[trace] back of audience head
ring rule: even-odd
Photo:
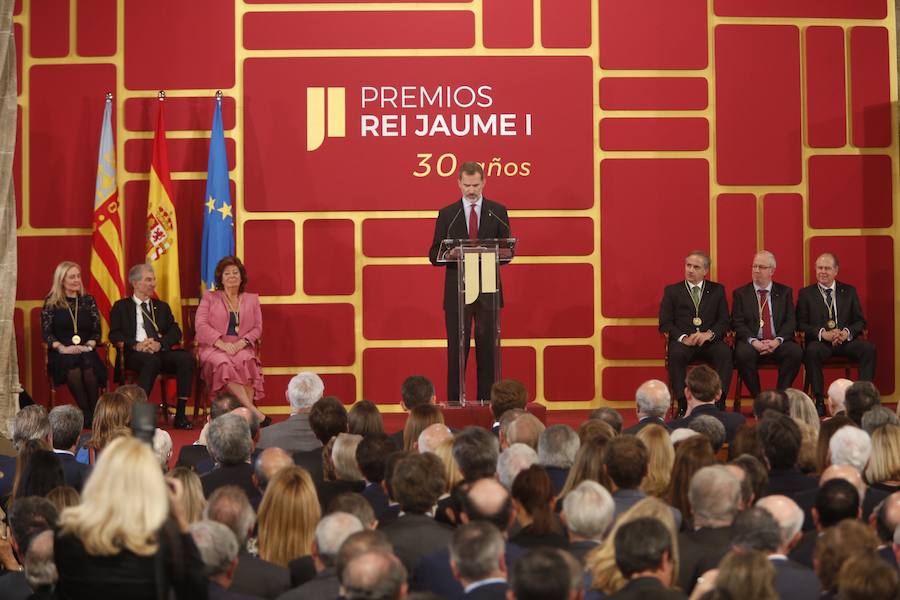
[[[419,436],[425,429],[434,424],[444,424],[444,418],[441,408],[434,404],[426,403],[417,405],[410,409],[403,431],[404,450],[415,450],[416,444]]]
[[[701,434],[695,431],[685,427],[680,427],[673,429],[670,433],[670,439],[673,443],[673,447],[677,449],[680,443],[692,437],[701,437]]]
[[[817,459],[817,463],[819,471],[823,470],[830,464],[829,447],[831,438],[840,428],[853,424],[844,412],[833,417],[822,422],[819,432],[816,451]]]
[[[60,514],[66,508],[80,504],[80,494],[72,487],[66,485],[59,486],[51,490],[45,497],[51,502]]]
[[[867,487],[860,472],[850,465],[831,465],[821,473],[819,480],[820,487],[832,479],[841,479],[848,482],[856,488],[861,502],[865,498]]]
[[[789,497],[781,495],[771,495],[758,500],[757,507],[769,513],[778,525],[780,545],[775,551],[786,555],[799,540],[804,520],[803,510]],[[743,517],[739,514],[738,521]],[[755,548],[761,550],[763,548]]]
[[[44,497],[54,488],[65,485],[65,480],[60,459],[54,452],[44,449],[38,449],[19,459],[25,461],[21,469],[19,478],[15,483],[13,496],[16,498],[28,496],[35,496]]]
[[[313,405],[321,399],[324,393],[324,384],[320,377],[315,373],[311,372],[300,372],[290,380],[285,391],[285,395],[293,411],[297,412],[310,409]]]
[[[783,542],[781,529],[775,517],[767,510],[760,506],[754,506],[743,511],[735,517],[732,533],[733,546],[743,551],[754,551],[761,552],[767,555],[777,553],[782,546]]]
[[[895,532],[900,531],[897,526],[900,526],[900,492],[894,492],[878,504],[873,510],[870,519],[874,521],[875,531],[881,542],[890,545],[893,541]]]
[[[813,509],[813,518],[820,529],[827,529],[846,519],[853,520],[859,518],[860,514],[861,499],[857,488],[849,482],[843,479],[832,479],[821,485],[817,493]]]
[[[435,389],[431,381],[426,377],[419,375],[413,375],[405,379],[401,386],[401,399],[403,407],[407,410],[411,410],[415,407],[419,405],[431,403],[435,402]]]
[[[255,484],[260,491],[264,492],[271,478],[281,469],[295,464],[292,456],[280,447],[271,447],[265,449],[259,454],[254,463],[254,472]]]
[[[774,586],[775,572],[774,566],[762,553],[753,551],[731,551],[724,557],[720,563],[714,586],[714,598],[727,598],[731,600],[779,600],[779,596]]]
[[[536,534],[545,534],[553,530],[554,498],[552,486],[549,477],[544,469],[538,465],[534,465],[522,471],[514,480],[511,492],[517,512],[530,518],[531,531]]]
[[[243,489],[233,485],[218,487],[210,496],[208,503],[203,512],[203,518],[215,521],[227,526],[234,534],[240,547],[243,547],[254,527],[256,520],[256,515]]]
[[[349,536],[364,529],[363,525],[356,516],[345,512],[332,512],[321,519],[315,528],[313,554],[314,558],[320,565],[324,569],[335,565],[339,550]]]
[[[714,453],[718,452],[724,444],[726,439],[726,434],[724,426],[720,420],[710,415],[700,415],[692,419],[688,427],[693,430],[707,437],[710,441]]]
[[[746,454],[750,455],[758,459],[762,463],[766,462],[766,455],[757,432],[758,426],[758,422],[746,422],[738,427],[733,438],[729,444],[728,453],[729,459]]]
[[[604,457],[604,462],[607,474],[614,485],[617,489],[638,489],[647,473],[648,467],[648,455],[646,446],[636,436],[624,435],[613,439],[607,445]]]
[[[25,579],[30,588],[36,592],[52,589],[58,579],[58,574],[54,560],[54,535],[52,531],[46,530],[36,535],[32,540],[25,553],[23,564]],[[37,593],[31,598],[44,597]]]
[[[381,531],[369,529],[364,529],[348,536],[340,547],[335,561],[336,573],[339,582],[343,582],[343,575],[347,564],[355,557],[368,552],[380,552],[391,555],[393,549],[386,535]]]
[[[211,457],[220,465],[237,465],[248,461],[252,451],[252,444],[250,428],[246,420],[236,413],[230,413],[214,420],[209,425],[207,445]]]
[[[745,478],[749,485],[749,491],[742,484],[742,493],[744,496],[744,506],[749,507],[764,494],[768,486],[768,472],[764,464],[757,458],[749,454],[743,454],[731,460],[729,464],[739,468],[745,473]]]
[[[156,428],[153,435],[152,446],[159,462],[161,468],[164,472],[168,470],[168,464],[171,458],[173,450],[173,444],[171,436],[168,432],[160,428]]]
[[[558,495],[562,497],[583,481],[588,480],[596,481],[609,489],[611,488],[610,481],[604,462],[605,450],[611,438],[598,437],[589,441],[580,447],[576,455],[575,462],[569,470],[566,480]]]
[[[384,478],[382,484],[385,491],[388,496],[392,501],[396,501],[396,497],[393,491],[392,484],[392,480],[395,469],[400,460],[412,454],[412,453],[402,450],[398,450],[389,454],[385,459]]]
[[[846,411],[845,400],[846,391],[853,383],[850,379],[840,378],[832,382],[827,390],[826,405],[829,414],[833,416],[842,411]]]
[[[777,413],[788,416],[790,412],[790,401],[788,396],[784,391],[780,390],[771,389],[761,391],[757,397],[753,400],[753,414],[759,420],[763,418],[767,410],[771,410]]]
[[[65,404],[54,407],[50,412],[48,418],[52,434],[52,444],[54,449],[63,450],[69,450],[75,447],[84,425],[84,420],[83,413],[77,406],[69,404]]]
[[[231,577],[236,566],[239,549],[238,541],[232,531],[224,525],[215,521],[203,520],[190,524],[190,533],[202,559],[204,566],[204,574],[212,580],[222,582],[218,579],[223,577],[229,585]]]
[[[851,557],[843,563],[838,574],[837,585],[840,600],[896,600],[900,594],[900,576],[895,568],[891,567],[886,561],[878,559],[873,560],[869,555],[860,557]]]
[[[569,425],[557,424],[546,428],[539,437],[538,448],[538,455],[539,463],[546,467],[570,468],[573,464],[580,445],[578,435]]]
[[[126,395],[115,392],[108,392],[101,395],[96,405],[93,418],[91,439],[87,444],[95,450],[99,451],[105,448],[116,436],[117,430],[129,427],[132,413],[132,402]]]
[[[582,446],[594,439],[599,438],[606,440],[611,439],[617,435],[613,427],[603,420],[597,419],[587,419],[581,423],[577,431],[578,437]]]
[[[511,422],[507,430],[506,437],[507,444],[523,443],[537,450],[540,436],[546,427],[538,418],[531,414],[526,412]]]
[[[675,449],[675,456],[670,483],[665,496],[669,504],[681,511],[687,519],[690,515],[689,487],[691,479],[699,469],[717,463],[710,442],[705,436],[698,435],[683,441]]]
[[[640,385],[636,392],[635,396],[638,418],[653,417],[660,419],[664,419],[671,405],[671,395],[667,385],[661,381],[655,379],[651,379]]]
[[[453,456],[453,438],[451,436],[438,445],[431,453],[438,457],[441,461],[444,471],[446,483],[445,491],[449,494],[453,487],[463,480],[463,476]],[[420,450],[420,453],[424,452]]]
[[[484,521],[473,521],[459,527],[454,531],[449,545],[450,563],[454,576],[464,585],[490,578],[504,578],[506,574],[505,553],[505,546],[504,539],[500,531],[491,523]]]
[[[422,430],[416,442],[416,447],[419,452],[435,452],[438,447],[449,441],[452,447],[453,435],[449,428],[443,423],[435,423]]]
[[[398,600],[405,596],[407,588],[407,571],[399,559],[392,554],[381,551],[370,551],[358,555],[349,560],[343,570],[343,578],[341,586],[341,596],[346,600]]]
[[[845,404],[847,415],[857,426],[860,426],[863,415],[872,408],[880,404],[880,394],[874,383],[867,381],[857,381],[847,388],[845,395]]]
[[[437,501],[444,492],[446,483],[443,466],[439,458],[429,453],[422,454],[410,454],[400,459],[395,466],[391,481],[391,489],[394,497],[404,512],[415,514],[425,514],[432,510]]]
[[[711,403],[717,401],[722,392],[721,380],[715,370],[706,365],[701,365],[692,369],[687,373],[686,380],[686,393],[697,402],[702,403]]]
[[[359,469],[365,479],[372,483],[379,483],[384,480],[385,464],[388,456],[397,449],[395,444],[391,437],[384,433],[378,433],[363,437],[356,449],[356,461]]]
[[[55,529],[59,516],[58,512],[51,502],[44,498],[35,496],[28,496],[17,499],[12,505],[7,516],[10,532],[14,546],[20,556],[24,555],[33,538],[43,531]]]
[[[806,422],[799,419],[791,418],[800,430],[801,436],[801,445],[797,460],[797,466],[802,472],[807,474],[816,473],[818,470],[817,445],[818,441],[818,430],[814,428]]]
[[[514,409],[525,409],[527,404],[528,396],[527,390],[523,384],[517,380],[513,379],[504,379],[493,384],[491,388],[490,397],[490,405],[492,414],[495,421],[499,421],[503,414],[509,410]]]
[[[893,412],[881,405],[877,405],[862,415],[861,426],[863,430],[871,436],[876,429],[887,425],[891,425],[895,426],[900,425],[900,419],[895,412]]]
[[[870,529],[861,523],[852,519],[847,519],[826,530],[817,540],[814,555],[814,564],[824,592],[836,592],[840,572],[843,565],[851,558],[857,557],[874,562],[880,560],[877,556],[878,538]]]
[[[456,434],[453,445],[453,456],[465,481],[471,481],[485,477],[493,476],[496,471],[497,462],[499,455],[499,442],[493,434],[482,428],[474,426],[470,426]],[[516,423],[526,416],[518,418]]]
[[[835,465],[850,465],[862,473],[865,469],[872,451],[871,439],[867,433],[861,429],[851,426],[845,426],[836,431],[829,441],[829,448],[830,464]]]
[[[758,423],[757,432],[764,449],[770,470],[792,468],[796,465],[802,442],[802,435],[798,426],[791,418],[781,414],[769,413]]]
[[[621,433],[623,425],[623,419],[620,413],[615,409],[608,407],[602,407],[592,411],[589,417],[590,420],[599,420],[604,422],[611,426],[616,434],[617,435]]]
[[[361,494],[349,492],[345,492],[340,494],[331,500],[327,508],[327,513],[330,514],[339,512],[349,514],[355,516],[362,524],[366,528],[374,529],[377,525],[377,522],[375,514],[371,504]]]
[[[281,566],[286,566],[290,560],[310,553],[314,532],[314,528],[320,517],[320,507],[314,484],[308,472],[300,467],[285,467],[276,474],[268,485],[259,508],[259,556],[263,559]]]
[[[570,535],[583,539],[600,541],[611,524],[615,506],[611,495],[605,488],[595,481],[583,481],[564,496],[561,517]]]
[[[46,412],[43,407],[36,405],[29,405],[18,411],[14,419],[13,428],[13,442],[17,451],[20,451],[25,441],[30,440],[41,440],[51,443],[51,426]]]
[[[787,388],[785,392],[789,400],[789,416],[804,422],[815,429],[817,433],[820,426],[820,419],[813,400],[806,394],[802,391],[794,388]]]
[[[222,391],[216,395],[211,404],[210,409],[210,421],[229,413],[242,405],[239,400],[232,392],[226,391]]]
[[[873,432],[871,440],[872,444],[872,452],[865,473],[867,481],[873,484],[888,481],[900,481],[900,426],[894,425],[884,425]]]
[[[675,453],[674,447],[670,436],[665,428],[656,424],[651,424],[643,427],[635,436],[644,443],[648,451],[648,472],[641,485],[642,491],[651,496],[663,497],[670,482]]]
[[[724,527],[730,525],[742,507],[741,502],[742,498],[740,481],[723,465],[712,465],[700,469],[696,472],[691,480],[689,490],[689,499],[695,527]]]
[[[333,437],[348,430],[348,418],[346,409],[338,398],[333,396],[327,396],[314,403],[309,413],[309,419],[310,427],[318,440],[324,445]]]
[[[616,531],[614,539],[616,565],[626,580],[643,575],[657,576],[666,588],[671,584],[673,571],[672,558],[674,543],[668,530],[664,524],[653,518],[642,517],[624,524]]]
[[[571,580],[568,566],[564,558],[555,550],[548,548],[537,548],[528,551],[515,562],[510,573],[510,586],[516,600],[529,600],[566,599],[570,597],[571,585]]]
[[[335,439],[332,449],[332,459],[334,464],[336,476],[338,480],[347,481],[362,481],[364,478],[357,465],[356,454],[358,446],[362,439],[362,436],[348,433],[340,433]]]
[[[518,473],[538,462],[538,457],[536,451],[531,447],[521,443],[517,443],[509,446],[499,455],[497,465],[497,475],[501,483],[509,489]]]
[[[349,433],[365,436],[384,432],[383,419],[381,414],[376,404],[368,400],[363,399],[353,405],[348,413],[348,423]]]
[[[499,424],[499,436],[501,447],[502,449],[511,444],[508,441],[508,430],[513,421],[514,421],[524,414],[530,414],[524,409],[513,408],[505,411],[498,420]]]
[[[461,505],[461,520],[465,522],[486,521],[491,523],[502,532],[506,532],[510,525],[514,516],[512,498],[511,493],[493,478],[484,478],[467,484],[463,491]]]

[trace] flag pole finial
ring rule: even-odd
[[[107,102],[111,102],[113,98],[113,96],[112,92],[107,92],[105,96],[105,98]]]
[[[160,90],[158,93],[158,97],[159,101],[162,101],[166,99],[166,93],[164,90]]]
[[[217,90],[215,94],[216,99],[217,101],[221,101],[223,96],[223,94],[222,90]]]

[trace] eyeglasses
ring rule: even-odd
[[[773,267],[769,265],[753,264],[752,266],[752,270],[765,270],[773,268]]]

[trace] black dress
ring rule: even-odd
[[[107,376],[106,367],[96,351],[77,354],[63,354],[51,348],[55,341],[65,345],[73,345],[72,338],[75,334],[72,318],[72,313],[76,314],[78,334],[81,338],[80,345],[85,345],[90,339],[99,344],[101,337],[100,315],[94,298],[88,294],[77,298],[77,314],[76,312],[76,298],[66,298],[70,308],[52,307],[45,304],[41,313],[41,323],[43,338],[48,347],[48,372],[57,386],[66,382],[67,373],[73,369],[93,369],[99,387],[105,387]]]

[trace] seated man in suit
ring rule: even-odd
[[[509,586],[514,593],[506,598],[521,599],[540,598],[567,599],[571,597],[572,587],[572,580],[568,564],[562,553],[556,549],[547,547],[538,547],[528,551],[512,566],[510,573]]]
[[[771,252],[761,251],[754,256],[752,267],[752,282],[733,292],[732,327],[735,331],[735,360],[742,379],[753,398],[760,393],[760,384],[757,366],[760,360],[773,360],[778,366],[778,376],[777,389],[790,388],[801,366],[802,350],[794,340],[796,320],[791,287],[773,281],[776,264],[775,256]]]
[[[678,401],[679,415],[683,415],[687,407],[684,391],[684,384],[688,363],[697,358],[710,362],[719,375],[723,389],[729,389],[732,372],[732,351],[724,341],[729,324],[728,309],[724,286],[705,279],[710,267],[710,257],[702,251],[693,251],[685,258],[685,279],[665,288],[659,311],[659,331],[668,335],[668,365],[669,383]],[[724,398],[720,404],[724,409]]]
[[[75,459],[74,453],[83,427],[84,419],[81,409],[74,405],[67,405],[55,406],[48,415],[51,431],[53,449],[60,460],[63,470],[66,484],[80,493],[91,471],[91,466],[80,463]]]
[[[177,403],[174,427],[178,429],[191,429],[192,425],[185,417],[185,407],[191,391],[194,360],[191,354],[184,350],[173,350],[172,346],[181,342],[182,334],[175,316],[167,303],[152,297],[156,287],[156,278],[152,267],[147,264],[139,264],[129,269],[129,281],[133,289],[133,297],[118,300],[111,309],[109,339],[113,343],[123,343],[125,355],[124,367],[138,373],[138,384],[149,394],[160,371],[175,372],[177,387]],[[181,307],[176,307],[180,314]]]
[[[727,442],[730,443],[733,439],[737,430],[746,420],[744,416],[739,413],[727,412],[717,407],[717,402],[724,393],[719,377],[715,371],[705,365],[701,365],[691,370],[687,375],[685,388],[683,392],[687,398],[687,416],[669,422],[667,427],[671,430],[688,427],[692,420],[702,415],[709,415],[721,421],[725,428]]]
[[[669,589],[673,581],[674,570],[673,555],[674,541],[665,525],[655,518],[642,517],[622,525],[616,533],[614,540],[616,565],[627,582],[625,586],[610,597],[610,600],[638,599],[649,598],[668,600],[682,599],[687,598],[684,594],[675,590]]]
[[[638,419],[638,423],[624,430],[624,433],[635,435],[647,425],[654,424],[665,426],[664,418],[669,409],[671,402],[671,396],[667,386],[661,381],[653,379],[641,384],[636,392],[636,411]]]
[[[225,485],[236,485],[246,493],[252,504],[254,498],[260,494],[252,482],[254,471],[251,461],[251,455],[253,448],[250,427],[245,419],[237,413],[233,412],[212,421],[209,428],[208,450],[215,463],[215,469],[200,477],[204,496],[208,499],[215,490]]]
[[[837,257],[830,253],[823,253],[815,261],[817,283],[801,289],[798,295],[797,312],[798,328],[805,333],[806,347],[803,360],[808,380],[812,388],[818,410],[824,414],[824,379],[822,370],[824,362],[834,355],[851,357],[859,362],[859,380],[870,381],[875,377],[876,351],[872,343],[859,337],[867,326],[856,290],[853,286],[835,280],[840,268]]]
[[[768,411],[757,426],[757,435],[763,447],[769,471],[769,480],[766,495],[784,495],[793,498],[802,491],[817,488],[816,479],[801,472],[797,464],[802,443],[802,434],[797,424],[788,416]]]
[[[500,531],[491,523],[484,521],[474,521],[457,528],[450,541],[450,563],[454,576],[463,587],[464,591],[460,598],[490,600],[505,600],[507,588],[506,578],[507,568],[504,557],[505,547],[504,539]]]
[[[309,424],[309,414],[311,407],[323,397],[324,391],[324,384],[317,374],[310,372],[301,372],[292,378],[288,384],[285,394],[291,408],[291,414],[287,419],[266,428],[262,431],[259,444],[260,448],[280,447],[289,453],[293,453],[321,449],[322,443],[316,438]]]

